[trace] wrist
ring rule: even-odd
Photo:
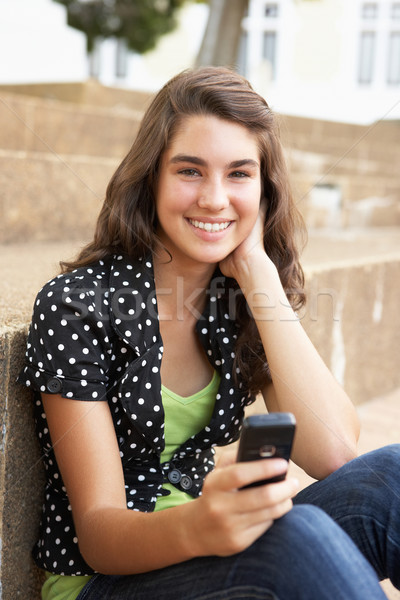
[[[181,513],[178,521],[180,529],[180,537],[182,541],[185,560],[189,560],[195,558],[208,554],[203,550],[201,542],[201,532],[198,531],[198,511],[196,510],[196,506],[199,502],[199,498],[179,506]]]
[[[235,279],[243,291],[253,289],[253,287],[261,282],[263,285],[268,282],[279,281],[279,275],[275,265],[274,264],[265,252],[251,255],[251,253],[243,257],[235,266]]]

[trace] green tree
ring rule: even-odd
[[[54,0],[67,7],[67,21],[69,25],[85,33],[87,41],[87,50],[90,55],[93,51],[96,39],[114,37],[124,40],[128,48],[139,53],[144,53],[154,48],[160,36],[173,30],[176,25],[176,13],[186,0]]]

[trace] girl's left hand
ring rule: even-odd
[[[244,268],[248,268],[251,263],[257,256],[262,256],[264,260],[266,256],[263,239],[264,235],[264,229],[266,213],[266,199],[261,199],[260,206],[256,221],[250,233],[236,249],[220,262],[219,266],[223,274],[228,277],[232,277],[238,280],[238,273]]]

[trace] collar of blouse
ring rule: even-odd
[[[163,427],[164,413],[161,398],[161,384],[160,371],[163,347],[159,326],[153,268],[151,257],[133,261],[122,255],[114,257],[111,265],[109,285],[109,305],[111,325],[120,337],[134,350],[136,357],[129,365],[119,386],[118,395],[127,414],[157,454],[164,449]],[[233,373],[234,346],[237,335],[237,324],[228,316],[227,303],[222,300],[225,295],[226,278],[217,270],[210,283],[206,307],[196,325],[197,332],[211,364],[221,374],[221,381],[212,418],[209,426],[188,441],[188,448],[182,448],[183,452],[201,451],[210,446],[210,439],[216,445],[225,445],[232,442],[237,437],[244,406],[255,400],[244,391],[240,379],[236,383]],[[133,382],[135,386],[135,394],[131,394]]]

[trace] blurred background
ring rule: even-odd
[[[0,285],[0,305],[4,325],[27,323],[36,290],[45,279],[57,271],[57,260],[70,258],[91,237],[108,181],[134,139],[140,119],[154,92],[176,73],[194,65],[228,65],[245,75],[278,115],[295,200],[304,217],[310,237],[302,255],[310,299],[302,319],[314,342],[339,381],[350,391],[355,404],[400,387],[398,336],[400,328],[397,306],[400,260],[400,1],[390,0],[201,0],[0,0],[0,264],[3,274]]]
[[[133,142],[142,115],[153,94],[175,73],[195,65],[227,65],[244,74],[277,114],[296,203],[304,217],[310,235],[302,256],[309,302],[299,317],[324,360],[356,405],[362,424],[360,453],[400,439],[400,308],[400,0],[206,0],[0,0],[0,413],[2,417],[0,467],[0,533],[6,531],[0,551],[0,584],[3,600],[39,597],[40,576],[30,560],[30,550],[35,534],[36,520],[30,517],[40,510],[42,483],[27,393],[14,382],[22,363],[32,304],[42,283],[59,272],[58,260],[72,258],[91,236],[109,178]],[[400,597],[387,582],[384,586],[391,600]]]
[[[393,0],[366,2],[362,0],[279,0],[272,2],[261,0],[214,0],[196,2],[189,0],[0,0],[0,45],[2,60],[0,64],[0,83],[84,82],[91,76],[104,85],[136,90],[155,91],[176,72],[194,64],[229,64],[237,67],[267,98],[276,111],[286,114],[364,124],[383,119],[398,119],[400,115],[400,3]]]

